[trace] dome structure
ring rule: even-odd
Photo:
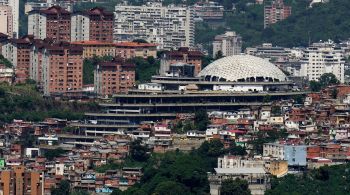
[[[286,75],[277,67],[273,64],[268,61],[261,58],[249,55],[234,55],[222,58],[215,61],[210,64],[201,71],[198,76],[202,76],[208,81],[221,81],[244,82],[271,82],[286,81]]]

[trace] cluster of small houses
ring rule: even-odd
[[[51,188],[56,186],[63,180],[69,180],[74,189],[82,189],[97,193],[105,193],[112,192],[115,188],[125,189],[139,181],[142,176],[142,167],[123,167],[119,169],[106,170],[101,173],[97,172],[96,168],[112,163],[120,163],[129,155],[130,143],[138,138],[154,152],[164,152],[179,149],[183,151],[198,147],[203,141],[217,139],[221,140],[225,147],[229,147],[233,143],[246,148],[248,155],[244,157],[228,155],[218,159],[218,166],[213,173],[208,175],[212,194],[219,194],[222,179],[239,177],[247,180],[253,194],[263,194],[270,184],[270,175],[281,177],[287,174],[317,168],[321,166],[345,163],[350,159],[350,87],[342,85],[328,88],[319,93],[309,93],[302,104],[297,104],[292,100],[275,102],[270,106],[254,107],[241,109],[233,112],[212,111],[208,112],[210,123],[205,131],[192,130],[180,135],[173,132],[168,122],[142,124],[137,130],[129,132],[122,132],[100,136],[82,135],[79,130],[70,128],[74,122],[60,119],[49,118],[44,121],[35,123],[17,120],[3,126],[0,132],[0,169],[5,170],[11,170],[19,166],[25,166],[26,171],[40,173],[43,194],[49,193]],[[264,143],[261,154],[257,154],[250,141],[258,138],[256,133],[285,132],[286,136],[272,143]],[[51,160],[45,158],[45,153],[61,147],[66,153]],[[335,88],[338,93],[336,100],[332,92]],[[32,139],[32,143],[25,143]],[[186,120],[192,117],[189,115]]]

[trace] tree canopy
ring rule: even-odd
[[[221,191],[221,195],[232,195],[236,194],[243,195],[249,195],[251,194],[249,189],[248,187],[248,183],[246,180],[242,180],[238,178],[234,179],[236,180],[230,179],[225,180],[222,182]]]
[[[326,87],[333,85],[339,84],[340,83],[339,81],[334,74],[330,73],[326,73],[320,76],[319,81],[310,81],[310,83],[309,83],[311,91],[317,92],[321,90]]]
[[[322,167],[319,169],[313,170],[300,176],[291,174],[281,178],[276,178],[272,179],[271,184],[271,190],[269,190],[264,194],[269,195],[285,195],[289,194],[312,195],[317,195],[340,194],[350,194],[350,164],[345,164],[343,165],[337,165],[329,167],[327,166]]]

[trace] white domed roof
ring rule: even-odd
[[[249,55],[234,55],[219,59],[213,62],[206,67],[200,72],[198,76],[208,77],[212,80],[220,80],[224,79],[226,81],[245,81],[266,80],[264,81],[272,80],[285,81],[286,77],[284,73],[277,67],[273,64],[268,61],[261,58]]]

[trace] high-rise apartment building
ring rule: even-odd
[[[82,47],[69,45],[69,44],[62,43],[58,45],[51,45],[44,48],[42,59],[42,75],[43,91],[45,95],[50,95],[53,93],[63,93],[71,91],[77,91],[82,89],[83,79],[83,51]]]
[[[11,8],[12,18],[12,25],[11,23],[12,29],[12,34],[8,36],[15,38],[17,38],[19,34],[19,0],[0,0],[0,5],[7,6],[9,6]],[[3,23],[0,24],[3,25]]]
[[[264,28],[267,28],[272,24],[276,23],[285,19],[291,15],[292,10],[291,6],[285,6],[283,0],[273,0],[271,4],[272,5],[266,5],[264,8]]]
[[[30,55],[30,78],[36,81],[41,86],[43,91],[45,95],[60,94],[79,91],[82,89],[83,79],[83,47],[76,45],[72,45],[66,42],[55,43],[46,41],[34,42]]]
[[[12,10],[10,6],[4,5],[0,5],[0,32],[9,36],[13,36],[13,21]]]
[[[344,83],[344,69],[345,61],[343,52],[340,47],[336,47],[333,43],[329,42],[324,43],[315,43],[306,49],[305,49],[302,60],[300,72],[300,76],[308,76],[309,80],[313,80],[317,81],[324,73],[333,73],[341,83]]]
[[[28,34],[33,35],[35,38],[40,39],[50,38],[59,41],[65,41],[69,42],[71,39],[71,13],[64,9],[58,6],[53,6],[49,8],[42,10],[34,10],[28,13]]]
[[[26,170],[27,169],[23,166],[16,166],[12,168],[14,169],[6,170],[2,170],[0,173],[0,194],[9,195],[43,195],[44,193],[44,179],[43,175],[39,172]]]
[[[103,8],[98,8],[96,7],[85,12],[81,12],[73,13],[71,19],[71,41],[85,41],[89,40],[92,41],[113,42],[113,25],[114,17],[113,13],[105,11]]]
[[[221,51],[223,56],[226,56],[237,55],[241,53],[242,43],[242,39],[239,35],[232,31],[229,31],[224,34],[216,36],[213,42],[213,57],[214,57],[219,53],[217,52]]]
[[[158,3],[148,3],[147,5],[141,6],[115,6],[114,39],[117,41],[131,41],[135,39],[143,39],[151,43],[158,43],[158,49],[170,49],[182,47],[193,47],[194,43],[194,13],[192,8],[187,7],[163,6]]]
[[[103,62],[99,63],[96,67],[94,73],[94,78],[95,92],[100,95],[111,95],[116,93],[127,92],[128,89],[132,88],[135,84],[135,64],[130,63],[121,58],[116,58],[111,61]]]
[[[2,47],[2,55],[12,63],[15,69],[15,80],[17,83],[21,83],[25,82],[25,80],[29,78],[30,56],[31,46],[34,40],[33,36],[28,35],[18,39],[11,39],[6,42]]]

